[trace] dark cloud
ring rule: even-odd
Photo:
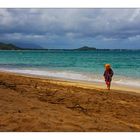
[[[76,44],[83,41],[88,42],[88,40],[92,40],[92,43],[95,43],[100,40],[103,44],[106,41],[121,40],[125,39],[133,41],[138,40],[140,33],[140,27],[139,29],[140,21],[140,9],[0,9],[0,40],[10,40],[18,41],[16,40],[31,41],[38,42],[45,46],[47,44],[55,45],[56,44],[63,44],[61,45],[71,44],[77,41]]]

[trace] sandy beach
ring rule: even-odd
[[[13,132],[116,132],[140,132],[140,94],[137,89],[137,91],[127,91],[130,89],[115,88],[110,91],[105,90],[102,86],[97,86],[95,85],[71,81],[67,81],[58,79],[42,78],[30,76],[24,76],[22,75],[4,72],[0,72],[0,131]]]

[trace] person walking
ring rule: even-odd
[[[111,69],[111,65],[109,64],[105,64],[105,70],[103,75],[107,86],[107,89],[110,90],[112,78],[114,74],[113,70]]]

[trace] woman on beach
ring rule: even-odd
[[[111,82],[113,75],[114,74],[112,69],[111,68],[110,64],[105,64],[105,68],[104,75],[102,76],[104,76],[107,87],[108,90],[110,90]]]

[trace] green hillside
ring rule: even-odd
[[[1,43],[0,41],[0,50],[21,50],[23,48],[20,48],[12,44]]]

